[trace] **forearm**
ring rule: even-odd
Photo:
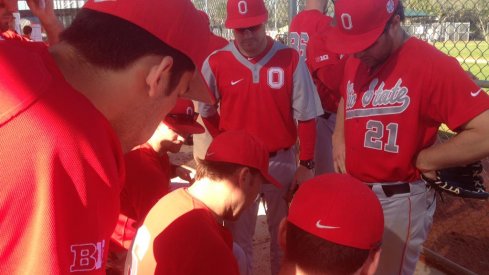
[[[465,125],[465,126],[461,132],[443,143],[437,144],[423,150],[419,153],[416,159],[416,167],[422,172],[427,172],[455,166],[464,165],[468,164],[486,157],[489,155],[489,111],[485,111]]]
[[[311,160],[314,158],[314,154],[316,139],[316,119],[312,119],[307,121],[298,121],[298,133],[300,144],[300,151],[299,160]]]
[[[59,42],[59,39],[60,35],[64,28],[62,24],[58,21],[56,17],[53,18],[49,19],[48,18],[46,22],[41,21],[41,23],[45,30],[48,38],[48,41],[49,45],[53,45]]]
[[[336,122],[335,127],[332,138],[333,140],[333,145],[335,142],[335,140],[340,140],[344,141],[344,101],[342,97],[339,102],[336,117]]]

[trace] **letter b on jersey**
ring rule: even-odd
[[[103,260],[104,252],[105,240],[100,242],[94,243],[71,245],[71,251],[73,255],[73,263],[70,267],[70,272],[75,272],[96,270],[101,268]]]

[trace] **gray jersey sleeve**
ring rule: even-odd
[[[217,88],[217,82],[209,63],[209,59],[212,55],[204,61],[201,72],[204,78],[211,91],[214,95],[216,99],[216,105],[207,104],[209,103],[198,102],[198,111],[202,117],[211,117],[217,113],[218,103],[220,99],[220,95]]]
[[[300,58],[297,66],[293,76],[293,97],[292,99],[293,115],[296,120],[303,121],[312,119],[322,114],[323,114],[323,110],[318,93],[308,69],[305,63],[303,58]]]

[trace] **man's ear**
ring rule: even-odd
[[[245,191],[249,189],[249,185],[253,183],[252,178],[251,170],[247,167],[243,167],[238,170],[238,187]]]
[[[149,87],[149,97],[157,97],[166,91],[166,87],[170,84],[171,71],[173,64],[173,57],[169,56],[164,56],[158,64],[152,65],[150,69],[146,78],[146,83]]]
[[[287,219],[285,216],[281,221],[279,225],[278,237],[278,241],[282,251],[286,251],[286,245]]]
[[[369,255],[367,259],[360,269],[360,274],[363,275],[371,275],[375,274],[376,270],[377,270],[380,258],[381,250],[381,248],[373,250],[370,250]]]

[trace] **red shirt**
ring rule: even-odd
[[[121,206],[118,223],[112,237],[112,241],[116,243],[120,248],[128,249],[135,235],[137,229],[150,209],[155,205],[158,200],[169,192],[170,176],[170,163],[167,153],[161,156],[148,145],[143,146],[129,152],[124,156],[126,167],[126,180],[120,196],[121,200]]]
[[[345,123],[346,165],[349,173],[364,182],[383,182],[414,181],[419,179],[419,172],[415,166],[415,160],[418,153],[435,142],[438,129],[441,123],[446,123],[450,129],[455,130],[489,108],[489,96],[474,83],[454,58],[447,56],[430,45],[416,38],[410,38],[371,76],[367,67],[356,58],[348,58],[345,70],[345,75],[341,87],[342,95],[345,100]]]
[[[307,48],[307,63],[309,70],[316,85],[323,109],[329,112],[336,113],[341,95],[340,94],[339,87],[343,76],[346,57],[345,56],[333,53],[326,49],[327,41],[323,32],[319,32],[311,36]]]
[[[230,232],[217,222],[216,218],[205,205],[188,194],[185,188],[179,188],[162,198],[150,211],[139,229],[128,257],[131,264],[131,274],[207,274],[226,275],[239,274],[238,267],[232,251],[232,237]],[[128,270],[124,273],[128,275]]]
[[[23,36],[18,34],[14,31],[10,30],[8,30],[0,34],[0,40],[11,40],[26,41],[30,42],[33,41]]]
[[[310,37],[319,32],[321,29],[330,24],[331,18],[325,15],[319,11],[315,9],[311,10],[304,10],[298,13],[292,20],[289,30],[289,46],[297,50],[302,57],[306,58],[306,50]]]
[[[88,99],[71,87],[64,79],[43,43],[25,43],[14,41],[5,41],[0,44],[0,158],[0,178],[0,274],[66,274],[72,272],[85,271],[95,274],[104,274],[108,243],[116,222],[119,209],[119,195],[123,174],[123,160],[121,146],[110,124]]]
[[[296,51],[275,41],[265,54],[250,61],[240,53],[232,41],[226,47],[211,54],[204,63],[202,71],[205,78],[211,89],[220,103],[220,122],[219,127],[221,131],[244,129],[262,141],[271,152],[290,147],[295,144],[297,137],[296,120],[305,121],[310,120],[322,113],[317,94],[314,89],[311,77],[304,62],[299,57]],[[199,110],[203,118],[210,117],[216,114],[215,106],[201,104]]]

